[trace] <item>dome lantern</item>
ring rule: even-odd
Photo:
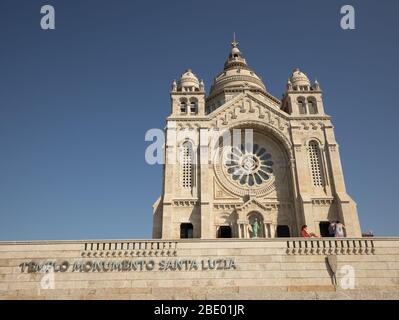
[[[289,80],[290,80],[291,83],[294,90],[309,90],[311,85],[310,81],[306,74],[299,70],[299,68],[295,68],[293,71],[291,76]]]
[[[182,74],[178,85],[178,89],[184,91],[198,91],[200,86],[199,80],[198,80],[197,76],[193,73],[191,69],[189,69],[184,73]]]
[[[261,79],[252,69],[250,69],[242,53],[238,47],[238,43],[235,38],[231,43],[231,49],[228,57],[224,65],[223,71],[215,78],[210,91],[209,100],[213,100],[214,97],[224,96],[216,99],[218,101],[227,101],[233,96],[244,90],[244,88],[254,92],[266,93],[266,88]],[[210,101],[211,105],[212,101]]]

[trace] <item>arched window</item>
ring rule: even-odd
[[[194,183],[193,182],[194,179],[193,174],[193,167],[194,161],[192,144],[191,143],[187,141],[182,145],[182,149],[181,151],[182,155],[181,164],[181,169],[182,187],[185,188],[192,188]]]
[[[185,100],[181,100],[180,103],[180,113],[182,114],[186,114],[187,112],[187,102]]]
[[[309,114],[316,114],[318,113],[317,109],[317,105],[315,99],[311,97],[309,98],[308,99],[308,106]]]
[[[307,113],[306,108],[306,103],[304,98],[303,97],[299,97],[297,101],[298,101],[298,104],[299,114],[305,114]]]
[[[198,106],[197,100],[194,100],[194,99],[190,101],[190,113],[193,114],[197,114]]]
[[[311,173],[312,177],[313,185],[317,187],[321,187],[324,185],[324,181],[322,172],[321,167],[321,155],[319,145],[317,141],[313,140],[309,142],[309,157]]]

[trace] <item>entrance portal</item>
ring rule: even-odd
[[[330,237],[333,236],[329,234],[329,228],[330,222],[326,221],[321,221],[319,224],[320,233],[321,237]]]
[[[182,223],[180,226],[180,237],[181,239],[188,238],[193,238],[193,225],[190,223]]]
[[[232,231],[230,226],[220,226],[218,230],[218,238],[232,238]]]
[[[286,225],[278,225],[276,231],[276,236],[279,237],[290,237],[290,231],[288,226]]]

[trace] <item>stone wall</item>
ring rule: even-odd
[[[162,241],[152,240],[46,241],[18,242],[0,242],[0,299],[399,299],[399,238],[314,239],[287,238],[283,239],[234,239]],[[44,272],[43,264],[55,263],[55,272]],[[336,267],[336,283],[331,271]]]

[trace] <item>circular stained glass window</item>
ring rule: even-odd
[[[225,164],[227,168],[227,172],[233,180],[237,182],[241,185],[253,186],[262,185],[265,181],[269,180],[273,172],[272,165],[273,167],[273,161],[271,161],[271,154],[267,152],[265,148],[261,147],[257,144],[252,145],[241,145],[238,147],[231,147],[227,153]]]

